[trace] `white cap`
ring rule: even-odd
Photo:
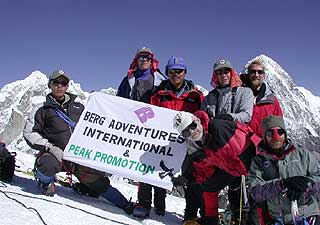
[[[182,112],[177,113],[174,118],[173,121],[173,127],[180,133],[186,128],[193,122],[193,119],[194,115],[188,112],[180,111]]]

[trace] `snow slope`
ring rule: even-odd
[[[149,219],[139,220],[131,216],[126,215],[122,210],[107,203],[102,200],[84,196],[80,196],[71,190],[73,189],[57,185],[57,194],[53,197],[44,196],[39,193],[33,177],[20,172],[15,172],[15,176],[12,183],[8,184],[0,183],[0,216],[0,224],[13,225],[17,225],[21,224],[28,225],[39,225],[43,224],[54,225],[70,224],[75,225],[99,225],[103,224],[114,225],[124,224],[137,225],[141,224],[148,225],[170,225],[181,224],[183,212],[185,204],[183,199],[169,195],[166,200],[167,206],[165,217],[155,215],[152,211]],[[132,201],[136,201],[137,187],[120,181],[111,180],[112,186],[117,188],[128,198],[132,197]],[[20,169],[25,171],[33,166],[34,160],[34,155],[18,152],[17,159],[17,164],[21,166]],[[10,197],[19,201],[28,207],[32,207],[36,209],[43,219],[44,223],[34,211],[26,209],[20,204],[13,200],[6,197],[3,191]]]

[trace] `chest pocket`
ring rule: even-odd
[[[219,111],[221,104],[221,103],[219,99],[220,98],[219,93],[215,88],[214,90],[209,93],[208,98],[208,104],[206,110],[206,111],[211,119],[220,112]],[[230,113],[233,113],[234,113],[236,109],[235,106],[235,98],[237,91],[238,87],[233,87],[231,90],[231,101],[230,105],[231,105]],[[224,111],[219,113],[228,113],[228,108],[222,107]],[[225,105],[229,103],[227,102],[230,100],[226,100]]]
[[[72,103],[69,108],[69,117],[75,122],[77,122],[79,119],[83,110],[84,110],[84,106],[82,104],[78,103]]]
[[[277,162],[271,159],[268,159],[260,157],[258,162],[259,164],[259,166],[262,170],[262,178],[266,181],[272,180],[278,178],[279,178],[279,170]]]
[[[152,75],[150,75],[147,80],[140,80],[136,79],[132,91],[132,99],[135,100],[147,103],[151,102],[150,101],[151,94],[154,86],[154,79]]]
[[[197,103],[197,100],[193,98],[186,98],[185,100],[186,102],[194,104]]]

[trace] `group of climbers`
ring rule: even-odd
[[[317,183],[320,178],[319,165],[308,151],[295,148],[288,137],[284,124],[282,111],[276,97],[264,81],[266,69],[262,62],[258,60],[251,62],[241,80],[229,60],[221,59],[214,63],[211,83],[214,88],[206,97],[190,80],[185,79],[187,72],[187,65],[182,57],[176,56],[170,57],[165,67],[165,75],[159,69],[159,62],[150,48],[143,47],[138,49],[126,75],[119,85],[117,96],[179,111],[173,122],[174,126],[187,143],[186,156],[183,162],[180,176],[172,178],[172,184],[184,186],[186,205],[183,224],[218,225],[218,192],[228,186],[229,205],[233,224],[275,224],[275,221],[280,221],[284,224],[293,224],[289,207],[292,201],[298,201],[299,209],[309,224],[319,224],[319,210],[312,210],[319,206],[312,195],[317,192]],[[166,211],[166,190],[140,181],[138,189],[138,202],[134,204],[123,196],[119,190],[111,186],[109,179],[105,173],[62,159],[63,151],[84,108],[82,104],[76,101],[76,96],[67,92],[70,78],[64,71],[58,70],[53,72],[49,78],[48,86],[51,91],[47,96],[45,102],[34,107],[27,120],[23,134],[28,144],[39,152],[35,160],[34,173],[37,184],[43,194],[51,196],[55,193],[55,174],[61,171],[72,172],[78,179],[77,190],[88,193],[92,196],[104,198],[129,214],[142,218],[148,217],[152,207],[152,188],[154,191],[153,204],[156,215],[164,216]],[[246,211],[238,206],[248,204],[250,208]],[[241,197],[248,194],[248,202]],[[171,122],[167,126],[173,126]]]

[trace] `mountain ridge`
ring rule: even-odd
[[[269,85],[277,97],[284,113],[285,122],[288,130],[289,135],[299,147],[304,147],[314,151],[320,151],[317,147],[320,143],[320,97],[313,95],[310,91],[303,87],[298,87],[290,76],[279,64],[269,57],[265,55],[260,55],[248,61],[244,68],[247,68],[250,62],[257,59],[261,60],[265,65],[266,69],[266,78],[265,82]],[[39,71],[34,71],[23,80],[18,80],[4,86],[0,91],[0,139],[15,148],[22,151],[29,151],[30,149],[25,142],[22,136],[22,130],[27,116],[31,110],[32,107],[39,99],[35,102],[36,96],[45,96],[50,92],[47,87],[48,79],[45,74]],[[81,85],[71,80],[68,91],[77,95],[82,103],[85,103],[88,98],[89,94],[81,89]],[[116,90],[110,87],[109,88],[101,89],[100,92],[113,95],[116,95]],[[196,85],[205,95],[209,92],[200,85]]]

